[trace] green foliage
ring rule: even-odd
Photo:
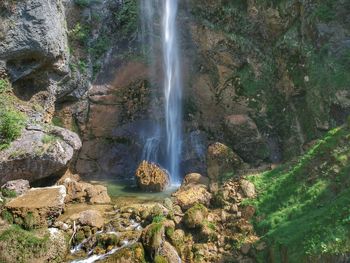
[[[74,41],[79,43],[80,45],[87,46],[88,41],[91,33],[91,28],[87,25],[86,24],[82,25],[78,22],[79,23],[75,24],[74,28],[69,31],[69,35],[70,39]]]
[[[109,38],[105,35],[101,35],[103,36],[99,36],[94,42],[92,42],[90,47],[89,50],[91,54],[95,60],[99,59],[101,56],[107,52],[109,47],[110,47],[110,42]]]
[[[1,214],[1,217],[10,224],[12,224],[14,219],[13,218],[12,214],[8,211],[7,210],[3,210]]]
[[[90,7],[92,4],[100,2],[100,0],[74,0],[74,4],[75,4],[80,7]]]
[[[350,226],[348,222],[350,214],[350,180],[349,176],[350,168],[350,145],[349,140],[350,132],[343,128],[338,128],[331,131],[313,147],[296,163],[284,166],[258,176],[253,176],[249,178],[255,185],[259,193],[259,198],[250,201],[257,209],[257,219],[254,223],[259,233],[270,245],[275,254],[274,259],[278,259],[281,247],[287,251],[290,262],[302,262],[305,258],[320,255],[337,255],[350,252]]]
[[[11,85],[8,79],[4,79],[0,78],[0,94],[8,91],[11,90]]]
[[[55,115],[52,119],[52,124],[56,126],[63,127],[63,122],[61,118],[56,116]]]
[[[136,32],[138,23],[138,1],[134,0],[125,0],[120,7],[120,11],[119,9],[115,14],[115,16],[116,22],[119,28],[121,28],[122,33],[121,37],[125,39],[129,38],[131,34]]]
[[[16,192],[13,190],[6,189],[2,189],[1,192],[4,197],[6,197],[13,198],[17,196]]]
[[[160,223],[164,221],[165,219],[166,218],[162,215],[157,215],[153,217],[152,223]]]
[[[0,245],[5,253],[0,255],[0,261],[4,260],[6,263],[6,258],[8,257],[17,262],[21,263],[28,262],[32,259],[37,258],[44,256],[48,248],[49,235],[48,234],[43,237],[37,237],[33,232],[25,231],[18,226],[14,225],[0,234]]]
[[[21,132],[25,125],[26,118],[24,114],[17,110],[11,109],[0,109],[0,150],[8,147],[10,143],[21,135]]]
[[[335,19],[336,18],[335,7],[335,1],[333,0],[327,0],[325,1],[321,1],[318,5],[316,9],[312,15],[312,18],[322,22],[329,22]]]

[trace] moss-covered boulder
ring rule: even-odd
[[[205,220],[207,219],[208,213],[208,209],[203,205],[201,204],[197,204],[195,205],[186,211],[186,212],[183,219],[185,225],[189,228],[200,228]]]
[[[109,257],[100,261],[103,263],[146,263],[145,256],[145,252],[143,247],[141,243],[136,243],[132,245],[133,246],[123,248],[116,253]]]

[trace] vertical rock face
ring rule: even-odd
[[[55,95],[60,93],[63,88],[57,83],[69,74],[69,59],[67,35],[65,24],[66,23],[62,1],[50,0],[41,1],[39,0],[26,0],[24,1],[4,1],[0,4],[2,9],[0,16],[0,59],[0,72],[6,72],[12,82],[16,96],[23,100],[34,102],[40,104],[44,109],[52,114],[56,98]],[[38,118],[38,113],[33,114]]]
[[[51,0],[44,1],[34,0],[27,0],[16,3],[12,10],[2,11],[1,22],[3,23],[2,38],[0,45],[0,59],[2,66],[6,68],[10,74],[12,81],[16,81],[26,78],[43,70],[46,71],[48,67],[54,72],[58,74],[68,74],[68,49],[63,6],[61,1]]]

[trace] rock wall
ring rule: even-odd
[[[304,151],[312,141],[329,129],[344,122],[350,111],[348,90],[349,77],[346,73],[349,66],[349,4],[342,0],[312,3],[308,1],[301,3],[295,0],[277,1],[203,1],[192,0],[181,2],[179,18],[184,81],[184,131],[183,172],[205,172],[205,156],[208,145],[218,141],[227,144],[246,162],[253,166],[286,160]],[[122,3],[114,1],[95,2],[26,0],[21,2],[3,1],[1,15],[0,72],[6,73],[13,83],[14,93],[21,101],[42,107],[43,111],[31,110],[29,118],[67,128],[79,134],[83,142],[83,148],[74,166],[81,175],[89,177],[111,177],[128,178],[134,173],[141,158],[145,138],[154,131],[155,121],[162,121],[163,116],[162,85],[158,79],[150,79],[150,64],[145,53],[146,47],[141,45],[137,1],[129,0]],[[161,61],[154,59],[155,72],[161,72]]]

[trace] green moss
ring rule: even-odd
[[[55,115],[52,119],[52,124],[56,126],[62,127],[64,126],[63,123],[62,119],[60,117],[56,116]]]
[[[350,168],[350,159],[343,156],[350,156],[350,145],[349,140],[350,132],[343,128],[338,128],[331,131],[302,157],[296,163],[283,166],[270,172],[249,178],[255,185],[259,193],[259,198],[250,201],[257,208],[257,219],[254,223],[258,232],[271,247],[277,262],[282,248],[287,255],[291,262],[300,262],[306,258],[318,255],[337,255],[350,252],[350,226],[347,222],[350,215],[350,180],[349,176]]]
[[[11,224],[12,224],[14,219],[13,218],[12,214],[8,211],[7,210],[3,210],[1,214],[1,217],[6,221]]]
[[[162,222],[166,219],[165,216],[161,215],[157,215],[153,217],[152,223],[161,223]]]
[[[169,263],[169,261],[164,257],[160,255],[157,255],[154,260],[154,263]]]

